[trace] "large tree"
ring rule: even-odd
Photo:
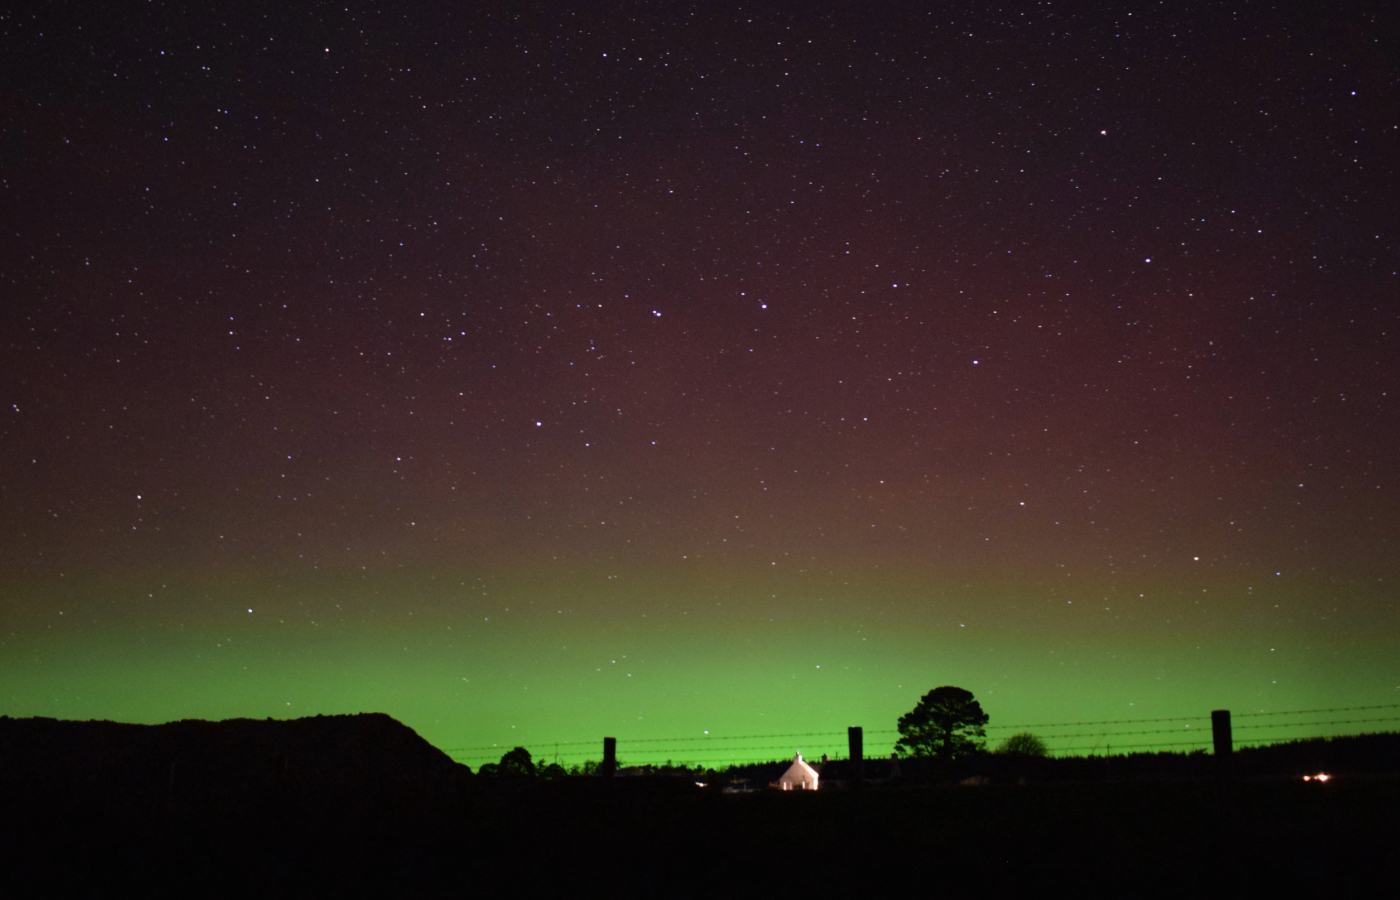
[[[976,752],[985,736],[985,726],[989,718],[971,692],[955,686],[941,686],[925,694],[913,710],[900,717],[897,725],[900,736],[895,749],[903,755],[918,757],[935,757],[946,761]]]

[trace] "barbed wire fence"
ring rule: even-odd
[[[1211,713],[1193,715],[987,725],[987,745],[993,750],[1012,735],[1030,733],[1041,739],[1051,756],[1109,755],[1145,752],[1187,752],[1211,750],[1213,742]],[[620,765],[671,765],[706,766],[777,761],[800,751],[807,759],[845,759],[848,754],[848,731],[843,730],[730,735],[714,734],[629,739],[623,734],[616,739]],[[1236,748],[1400,730],[1400,703],[1233,713],[1233,744]],[[441,748],[455,760],[474,767],[498,761],[502,755],[517,746],[525,746],[539,763],[557,762],[566,767],[600,759],[603,742],[601,737],[590,740],[511,740],[486,744]],[[864,730],[866,759],[889,756],[899,735],[896,728]]]

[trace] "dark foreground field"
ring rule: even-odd
[[[1374,876],[1388,883],[1395,871],[1400,781],[1391,775],[1342,774],[1325,786],[1278,776],[1222,784],[1210,779],[1038,783],[983,787],[887,786],[804,795],[764,793],[727,796],[675,780],[569,779],[548,783],[471,778],[388,717],[343,717],[294,723],[182,723],[185,732],[83,732],[78,722],[32,726],[0,719],[0,786],[4,791],[2,896],[150,894],[295,896],[529,894],[564,891],[656,896],[748,895],[779,888],[818,895],[963,892],[1020,893],[1060,886],[1086,896],[1255,895],[1266,891],[1360,893]]]

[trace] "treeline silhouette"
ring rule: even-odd
[[[1222,762],[1203,750],[1192,752],[1157,751],[1102,755],[1056,757],[1010,752],[987,752],[945,763],[931,758],[881,758],[863,760],[859,768],[846,759],[808,760],[819,769],[825,791],[858,787],[972,784],[1009,784],[1141,780],[1172,780],[1218,778],[1222,773]],[[1400,774],[1400,733],[1382,733],[1292,741],[1241,748],[1233,753],[1225,769],[1231,779],[1291,778],[1336,769],[1355,775],[1379,776]],[[619,778],[687,779],[699,786],[724,790],[763,789],[790,764],[791,758],[773,758],[763,761],[712,767],[668,761],[635,765],[619,764]],[[516,747],[503,756],[501,764],[484,763],[477,772],[480,776],[550,780],[597,776],[602,768],[597,760],[567,767],[543,761],[536,765],[527,748]]]

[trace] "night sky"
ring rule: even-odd
[[[605,735],[710,762],[734,736],[891,729],[925,691],[947,683],[973,690],[996,725],[1400,704],[1400,229],[1400,65],[1387,4],[692,4],[367,4],[56,4],[0,14],[0,713],[136,721],[388,711],[443,748],[586,741],[585,757]],[[823,748],[784,738],[767,757]]]

